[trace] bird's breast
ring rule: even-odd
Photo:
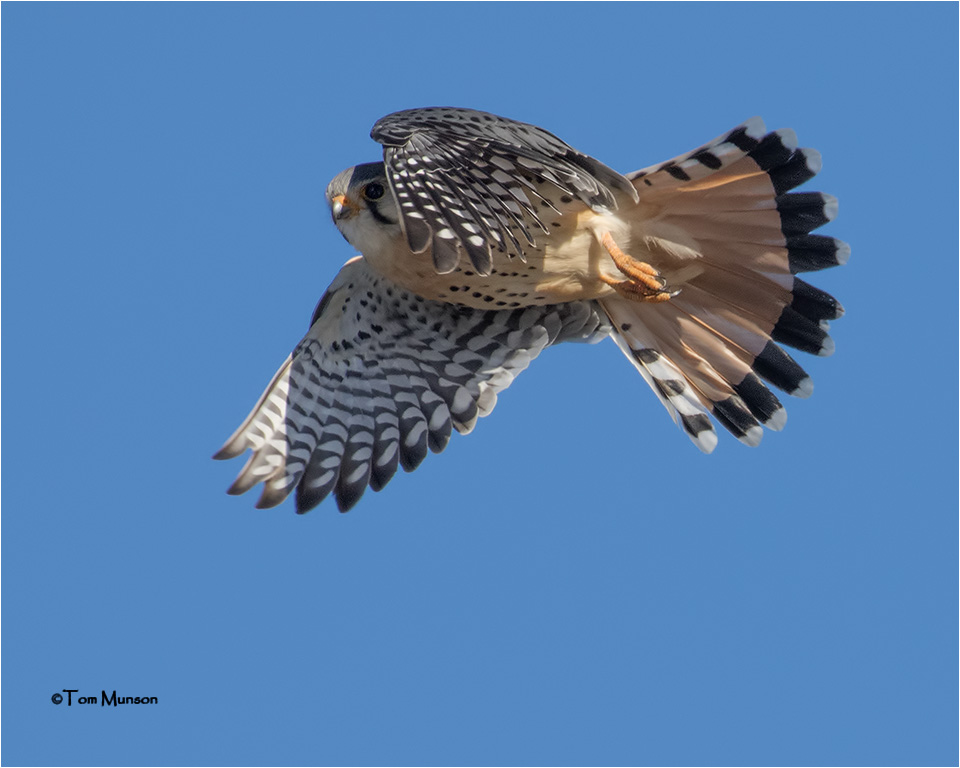
[[[576,300],[600,298],[610,293],[611,289],[597,278],[605,261],[609,261],[592,232],[574,222],[545,235],[539,233],[536,246],[525,248],[525,261],[516,257],[510,258],[495,252],[491,272],[487,275],[478,275],[464,253],[458,267],[450,273],[439,274],[435,271],[430,248],[420,254],[412,254],[401,235],[392,243],[390,248],[366,252],[365,256],[372,269],[390,280],[427,299],[483,309],[505,309],[562,303]]]

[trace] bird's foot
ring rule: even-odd
[[[600,280],[615,289],[618,293],[626,298],[636,301],[659,302],[668,301],[679,293],[679,290],[669,291],[649,287],[645,284],[632,280],[625,280],[619,281],[601,274]]]
[[[628,279],[623,281],[613,279],[601,273],[600,280],[615,289],[618,293],[632,300],[660,302],[669,300],[678,294],[680,290],[670,291],[666,289],[666,282],[658,270],[645,262],[640,261],[623,252],[613,239],[608,231],[600,237],[600,242],[610,255],[617,267]]]

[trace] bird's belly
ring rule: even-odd
[[[599,298],[611,294],[613,290],[598,279],[602,267],[611,261],[590,231],[570,228],[540,238],[536,248],[526,248],[526,262],[496,254],[490,275],[478,275],[465,256],[455,271],[445,274],[436,274],[429,249],[422,254],[414,254],[407,249],[395,249],[393,258],[368,258],[371,267],[382,275],[426,299],[484,309],[505,309]]]

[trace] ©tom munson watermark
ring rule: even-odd
[[[157,704],[159,699],[155,696],[118,696],[116,690],[109,694],[102,689],[100,697],[93,695],[72,697],[74,693],[79,693],[78,689],[63,689],[62,693],[67,694],[66,700],[69,707],[75,703],[84,705],[97,704],[104,706],[116,706],[128,704]],[[56,692],[51,698],[53,703],[58,705],[64,702],[64,696]]]

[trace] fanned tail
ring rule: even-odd
[[[837,214],[836,198],[816,192],[789,193],[821,170],[820,153],[798,147],[792,130],[767,133],[757,117],[704,146],[665,163],[628,175],[639,194],[630,253],[656,267],[679,294],[666,303],[635,302],[619,296],[601,300],[618,344],[645,377],[675,419],[701,449],[709,453],[717,442],[708,413],[748,446],[759,444],[763,426],[777,430],[785,425],[785,410],[764,382],[801,398],[812,394],[811,378],[778,344],[821,356],[832,354],[834,345],[827,333],[830,320],[840,317],[844,310],[834,298],[795,276],[845,263],[850,247],[834,238],[810,234]]]

